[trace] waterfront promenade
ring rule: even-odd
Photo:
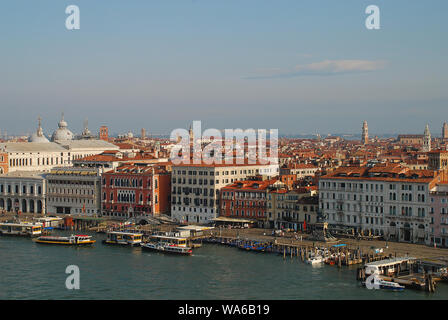
[[[404,243],[380,240],[358,240],[346,238],[339,238],[338,244],[345,244],[349,247],[354,249],[359,247],[362,251],[366,252],[373,249],[371,248],[382,248],[385,255],[391,255],[404,256],[408,255],[419,259],[426,258],[434,258],[448,255],[448,248],[436,248],[420,244]],[[275,237],[271,235],[273,229],[261,229],[255,228],[253,229],[228,229],[214,230],[213,234],[217,236],[228,237],[252,240],[257,240],[269,242],[275,242],[280,245],[307,246],[324,246],[328,247],[335,243],[328,243],[310,240],[307,239],[311,236],[307,234],[297,233],[298,239],[295,238],[293,233],[286,233],[285,236],[279,237]],[[302,235],[302,240],[299,239]]]
[[[424,258],[427,259],[442,257],[448,255],[448,248],[436,248],[421,244],[404,243],[380,240],[360,240],[345,238],[338,238],[338,244],[345,244],[352,249],[360,248],[364,252],[373,252],[373,248],[382,248],[384,255],[404,256],[408,255],[420,259]],[[311,240],[309,239],[311,235],[304,233],[287,233],[283,236],[272,236],[272,229],[262,229],[258,228],[242,229],[214,228],[209,234],[216,237],[237,238],[244,240],[254,241],[271,242],[280,245],[305,246],[321,246],[330,247],[333,243],[328,243]],[[149,232],[154,229],[162,231],[170,231],[175,229],[177,225],[167,224],[163,224],[157,226],[151,225],[137,226],[138,229]],[[118,225],[120,221],[102,218],[100,224],[109,226]],[[0,215],[0,221],[10,220],[14,218],[16,214],[10,213],[5,213]],[[42,217],[41,215],[25,214],[21,214],[21,219],[27,219],[31,220],[34,217]],[[56,215],[62,217],[65,215]]]

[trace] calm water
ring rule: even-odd
[[[396,292],[364,289],[356,280],[355,269],[339,268],[325,265],[317,267],[308,265],[295,258],[283,260],[280,255],[250,253],[227,247],[209,244],[195,250],[192,257],[175,256],[144,252],[137,248],[106,246],[101,243],[104,235],[92,234],[98,240],[94,246],[80,248],[37,244],[26,238],[0,236],[0,299],[205,299],[383,299],[448,299],[448,285],[438,284],[435,295],[411,290]],[[80,290],[66,290],[65,285],[66,276],[65,268],[72,264],[80,267]]]

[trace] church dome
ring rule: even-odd
[[[39,116],[38,121],[38,127],[37,131],[30,136],[28,140],[29,142],[42,143],[46,143],[50,141],[44,136],[43,131],[41,125],[41,119]]]
[[[58,124],[58,128],[53,134],[51,140],[54,141],[60,141],[73,140],[74,135],[73,134],[67,127],[67,123],[64,119],[64,115],[62,113],[62,117],[61,120]]]
[[[29,138],[28,140],[29,142],[44,143],[50,142],[44,135],[40,136],[36,133],[33,133]]]

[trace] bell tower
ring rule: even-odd
[[[108,141],[108,127],[106,126],[102,126],[100,127],[99,136],[100,140]]]
[[[425,128],[424,135],[423,143],[423,147],[422,151],[424,152],[428,152],[431,151],[431,134],[429,129],[429,125],[427,124]]]
[[[369,140],[368,135],[368,126],[367,121],[365,121],[363,122],[362,131],[362,144],[364,145],[368,144]]]

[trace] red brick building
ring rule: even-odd
[[[102,140],[107,141],[109,140],[108,131],[108,127],[106,126],[101,126],[100,129],[99,134],[99,138]]]
[[[155,215],[169,212],[170,206],[171,174],[164,165],[146,164],[126,164],[121,166],[102,175],[102,214],[106,216],[110,216],[126,218],[135,216],[146,215]]]
[[[238,181],[221,189],[220,196],[220,201],[221,207],[220,216],[236,218],[241,218],[257,220],[261,223],[261,222],[266,220],[266,207],[267,195],[269,187],[272,187],[279,181],[276,179],[262,181],[258,180]]]
[[[292,189],[296,183],[297,181],[297,175],[295,174],[283,174],[279,175],[279,180],[286,185],[288,189]]]

